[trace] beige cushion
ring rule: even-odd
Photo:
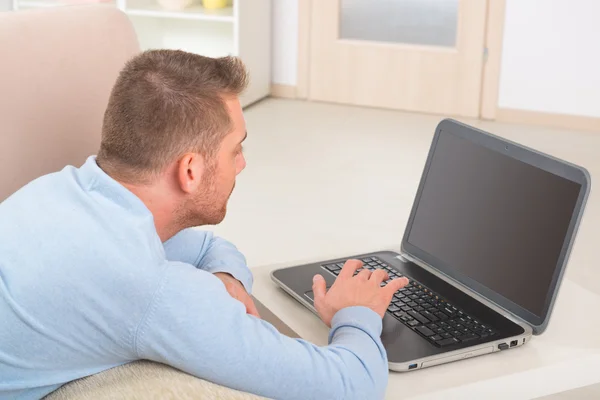
[[[34,178],[61,169],[67,164],[80,165],[89,155],[98,153],[102,119],[111,88],[126,60],[139,51],[138,42],[131,24],[124,14],[109,6],[75,6],[0,14],[0,201]]]
[[[177,399],[181,400],[204,399],[245,400],[258,400],[263,398],[251,394],[230,389],[189,375],[173,368],[157,363],[146,361],[138,361],[76,381],[64,386],[46,397],[47,400],[116,400]]]

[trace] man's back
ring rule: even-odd
[[[42,177],[27,185],[0,205],[0,317],[0,370],[4,383],[0,383],[0,391],[32,387],[40,388],[38,394],[43,395],[57,387],[57,382],[65,382],[98,372],[137,358],[132,347],[133,332],[148,305],[159,280],[160,254],[151,254],[161,244],[157,236],[147,234],[153,230],[153,217],[134,196],[123,198],[124,192],[111,190],[110,186],[86,176],[87,170],[68,167],[62,171]]]

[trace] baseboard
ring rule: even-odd
[[[596,132],[600,133],[600,117],[592,117],[562,114],[547,113],[541,112],[522,110],[503,108],[497,108],[495,121],[504,122],[537,125],[558,128],[579,130]]]
[[[288,98],[293,99],[297,98],[296,94],[297,90],[296,86],[281,84],[271,84],[271,92],[270,92],[272,97],[284,98]]]

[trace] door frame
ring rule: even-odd
[[[479,118],[489,120],[495,120],[497,116],[500,78],[501,58],[505,16],[506,0],[487,0],[487,8],[486,27],[484,47],[484,56],[486,57],[483,63]]]
[[[297,44],[298,48],[297,63],[296,97],[300,99],[308,99],[309,93],[309,81],[310,59],[310,40],[312,0],[298,0],[298,33]]]

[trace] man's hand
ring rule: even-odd
[[[231,275],[227,273],[222,272],[218,272],[213,274],[224,283],[226,289],[231,296],[235,299],[241,302],[245,305],[247,314],[260,318],[258,311],[252,299],[245,289],[242,284]]]
[[[320,317],[331,328],[331,320],[337,311],[349,306],[364,306],[373,310],[383,317],[395,292],[408,284],[408,279],[404,277],[392,280],[385,287],[380,287],[380,283],[389,279],[388,273],[380,269],[373,271],[365,269],[353,277],[354,272],[363,266],[363,262],[356,260],[348,260],[345,264],[331,288],[327,292],[325,279],[319,274],[315,275],[313,279],[314,305]]]

